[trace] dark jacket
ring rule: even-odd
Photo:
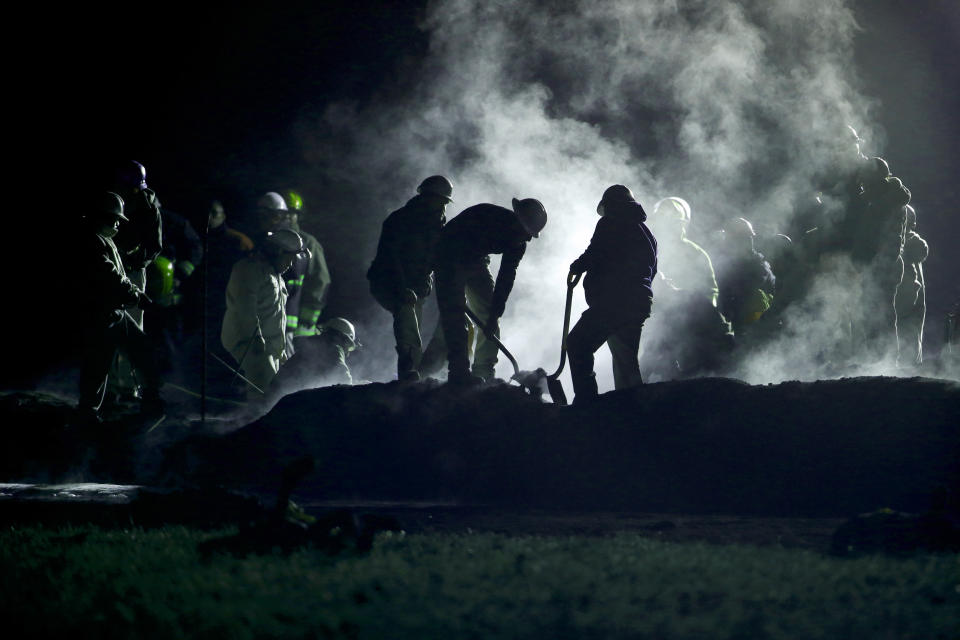
[[[82,280],[88,293],[88,303],[80,307],[80,314],[85,322],[93,326],[104,327],[114,324],[123,318],[123,308],[135,306],[140,298],[140,291],[127,277],[118,251],[113,240],[100,235],[91,229],[85,229],[84,234],[84,276]]]
[[[756,321],[770,306],[775,290],[776,279],[769,263],[762,254],[749,248],[734,255],[719,253],[715,264],[716,276],[719,287],[719,307],[724,316],[733,323],[735,330],[739,330],[744,325]]]
[[[651,286],[653,277],[657,274],[657,243],[652,233],[644,223],[647,216],[640,203],[622,203],[615,206],[609,205],[604,216],[597,223],[594,234],[587,249],[571,266],[572,270],[586,273],[584,284],[586,301],[590,307],[602,309],[612,314],[649,314],[653,295]]]
[[[467,208],[448,223],[440,234],[436,256],[437,270],[479,267],[489,264],[489,254],[503,254],[491,303],[491,315],[495,317],[502,315],[506,301],[513,287],[519,263],[525,252],[529,236],[521,224],[518,216],[513,210],[491,204],[483,203]]]
[[[431,277],[435,248],[446,219],[444,214],[427,205],[425,199],[418,195],[407,202],[405,206],[391,213],[383,223],[376,255],[367,273],[368,281],[383,289],[393,290],[398,297],[404,289],[412,289],[420,298],[429,295],[432,287]]]
[[[144,189],[125,197],[124,213],[129,220],[121,222],[115,242],[123,260],[125,268],[129,271],[135,271],[144,268],[160,254],[162,247],[162,222],[159,200],[151,189]]]
[[[165,208],[160,209],[163,232],[163,246],[160,253],[175,262],[189,275],[196,266],[200,264],[203,258],[203,244],[202,240],[188,219],[181,215]],[[185,263],[191,266],[185,268]]]

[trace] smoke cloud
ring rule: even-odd
[[[554,369],[559,361],[567,266],[586,248],[597,220],[595,207],[605,187],[619,182],[630,187],[649,213],[658,199],[676,194],[693,207],[689,237],[710,249],[710,234],[734,216],[749,218],[763,235],[792,232],[794,213],[814,198],[825,176],[853,152],[848,123],[868,142],[868,156],[880,153],[884,135],[871,124],[875,102],[861,92],[853,62],[853,41],[858,28],[851,7],[842,0],[706,0],[642,2],[448,0],[428,4],[421,26],[430,36],[427,56],[405,64],[393,85],[368,104],[334,103],[297,123],[311,167],[373,204],[355,225],[356,270],[366,271],[383,218],[407,200],[423,177],[440,172],[454,181],[454,202],[448,209],[448,218],[474,203],[489,202],[509,207],[511,197],[541,199],[550,215],[547,228],[528,248],[502,323],[502,338],[524,369]],[[841,310],[848,306],[845,270],[827,274],[815,289],[817,298],[794,313],[783,339],[748,358],[737,374],[754,383],[821,375],[816,355],[834,341]],[[388,381],[396,373],[389,316],[381,310],[382,322],[366,323],[361,340],[381,358],[359,377]],[[613,388],[608,350],[600,349],[596,367],[601,391]],[[571,324],[585,308],[581,291],[576,293]],[[497,375],[509,378],[509,364],[501,357]]]

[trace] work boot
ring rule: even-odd
[[[398,375],[398,380],[401,382],[418,382],[421,378],[419,373],[415,370],[407,370],[409,371],[400,372]]]
[[[483,367],[473,367],[472,372],[473,376],[481,379],[485,381],[491,381],[495,379],[495,372],[493,367],[481,366]]]
[[[398,356],[398,380],[407,382],[412,381],[416,381],[420,379],[419,373],[416,368],[416,362],[415,351],[412,347],[406,346],[398,346],[396,349]]]
[[[474,387],[482,385],[484,383],[484,379],[467,371],[459,372],[455,372],[451,371],[448,376],[448,384],[460,387]]]

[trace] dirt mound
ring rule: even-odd
[[[258,421],[225,436],[192,438],[171,449],[168,466],[189,479],[254,490],[268,490],[277,484],[283,465],[306,454],[315,458],[317,470],[304,479],[297,492],[322,500],[443,500],[503,506],[697,513],[727,513],[819,517],[840,516],[886,507],[917,512],[928,509],[933,491],[957,492],[960,458],[960,384],[919,378],[858,378],[842,380],[755,386],[731,379],[702,379],[646,385],[637,389],[607,393],[588,406],[559,407],[527,396],[517,386],[499,385],[459,391],[436,384],[375,384],[304,391],[286,397]]]

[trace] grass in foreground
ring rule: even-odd
[[[25,629],[10,637],[187,638],[516,638],[957,638],[960,634],[960,555],[928,554],[902,558],[874,556],[851,559],[830,558],[813,552],[767,548],[664,543],[631,534],[602,538],[574,537],[509,537],[491,534],[381,535],[370,554],[331,557],[315,550],[241,558],[219,553],[204,560],[196,549],[199,542],[234,532],[200,532],[178,527],[155,530],[103,530],[93,527],[46,529],[37,527],[0,530],[0,617],[6,629]]]

